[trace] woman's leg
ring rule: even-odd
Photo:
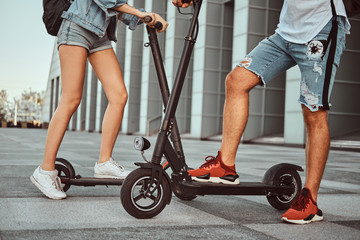
[[[112,154],[114,145],[119,131],[123,116],[124,110],[128,97],[122,74],[121,69],[116,56],[112,48],[93,53],[89,56],[89,60],[95,72],[102,84],[109,102],[104,117],[102,127],[102,140],[99,159],[100,164],[109,160]]]
[[[61,70],[61,82],[62,92],[60,102],[53,116],[49,125],[46,142],[43,163],[41,164],[41,168],[46,171],[51,171],[55,169],[55,161],[58,150],[64,135],[70,119],[72,115],[76,110],[81,100],[87,57],[87,51],[85,48],[77,46],[62,45],[59,47],[59,51]]]

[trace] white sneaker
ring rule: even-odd
[[[94,177],[97,178],[107,178],[124,179],[129,173],[129,171],[125,171],[124,168],[110,157],[109,161],[102,163],[96,163],[94,169]]]
[[[60,179],[58,176],[58,172],[59,171],[55,170],[51,172],[44,173],[40,172],[40,165],[34,172],[30,179],[39,189],[42,193],[43,193],[48,197],[52,199],[62,199],[67,197],[65,193],[62,188]]]

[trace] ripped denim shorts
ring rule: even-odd
[[[332,19],[328,24],[321,30],[319,34],[306,44],[300,44],[289,42],[284,39],[277,33],[263,40],[240,62],[239,67],[243,67],[258,75],[262,80],[264,85],[279,74],[298,64],[301,74],[300,93],[299,102],[307,107],[312,111],[316,111],[323,106],[322,97],[323,93],[327,59],[330,47],[325,50],[327,44],[327,40],[332,27]],[[329,99],[334,81],[336,71],[339,65],[340,59],[345,47],[345,34],[346,36],[345,23],[346,19],[343,17],[338,17],[338,28],[337,45],[335,57],[332,70],[332,74],[329,89],[328,95]]]

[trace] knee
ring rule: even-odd
[[[324,128],[328,128],[327,113],[327,111],[321,109],[317,110],[319,111],[313,112],[307,108],[308,107],[303,106],[303,116],[306,127],[308,130],[315,129]]]
[[[230,72],[227,76],[225,80],[225,84],[226,94],[227,96],[231,96],[233,94],[237,94],[243,91],[244,91],[243,87],[241,83],[241,79],[239,79],[237,75],[232,72]]]
[[[62,96],[60,102],[61,106],[62,106],[68,110],[70,112],[74,113],[80,104],[81,100],[81,96]]]
[[[244,68],[239,68],[237,67],[227,75],[225,82],[226,93],[227,95],[236,94],[248,93],[251,89],[258,85],[260,81],[258,77],[255,74]]]
[[[108,98],[109,104],[111,104],[113,106],[118,106],[122,108],[124,108],[128,100],[128,95],[127,91],[122,91],[120,92],[111,94],[113,95],[109,97]]]

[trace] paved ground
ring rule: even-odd
[[[318,202],[325,215],[325,221],[303,226],[281,223],[280,217],[283,212],[271,208],[264,196],[211,196],[199,197],[189,202],[182,201],[173,196],[171,203],[162,213],[150,220],[138,220],[127,214],[120,203],[119,195],[120,187],[114,186],[108,188],[104,186],[82,187],[72,186],[67,193],[69,197],[65,200],[51,200],[44,197],[29,180],[29,176],[41,162],[46,134],[46,130],[0,128],[0,239],[145,239],[328,239],[360,239],[360,152],[340,151],[331,151],[321,188]],[[260,181],[268,168],[280,162],[294,163],[304,166],[304,150],[299,148],[247,144],[240,145],[237,157],[237,169],[241,181]],[[77,173],[83,176],[92,176],[93,172],[92,168],[97,159],[101,134],[96,133],[76,132],[67,132],[58,155],[71,161]],[[185,139],[183,145],[189,165],[195,167],[199,166],[207,155],[215,154],[220,145],[219,141],[200,141]],[[142,161],[139,153],[132,148],[133,136],[120,135],[113,156],[128,169],[134,169],[134,161]],[[151,147],[146,156],[151,157]],[[154,143],[155,138],[151,136],[150,141]]]

